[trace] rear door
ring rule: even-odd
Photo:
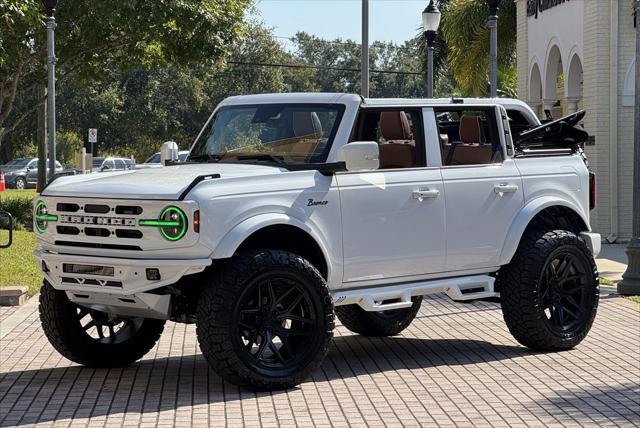
[[[522,180],[514,162],[508,125],[503,109],[496,106],[453,106],[434,109],[439,130],[442,164],[441,171],[444,185],[446,208],[446,271],[453,271],[493,267],[497,265],[504,240],[511,224],[524,204]]]
[[[439,167],[426,167],[423,116],[421,109],[392,110],[378,109],[365,109],[360,114],[353,141],[377,141],[381,149],[381,169],[374,171],[336,173],[336,178],[339,186],[342,212],[344,265],[344,283],[361,281],[383,281],[441,271],[444,267],[445,248],[444,215],[444,191]],[[415,162],[411,156],[411,147],[415,147]],[[403,131],[402,123],[410,123],[409,127]]]

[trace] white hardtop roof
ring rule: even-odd
[[[480,105],[491,104],[528,106],[527,104],[520,100],[508,98],[435,98],[431,99],[403,98],[364,98],[357,94],[337,93],[275,93],[273,94],[266,94],[234,96],[227,98],[220,103],[220,106],[255,104],[290,103],[345,104],[359,103],[363,106],[379,107],[424,106],[436,106],[456,104],[454,100],[460,105]]]

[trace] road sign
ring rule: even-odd
[[[88,142],[93,143],[97,143],[97,129],[94,128],[90,128],[88,134]]]

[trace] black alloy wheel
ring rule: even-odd
[[[317,317],[312,307],[312,298],[308,289],[301,286],[293,277],[263,275],[250,284],[237,301],[233,325],[236,326],[235,343],[239,350],[241,358],[257,372],[270,376],[285,376],[307,358],[318,327]]]
[[[582,328],[589,317],[593,302],[594,294],[590,292],[592,287],[590,266],[585,263],[584,257],[580,257],[572,248],[566,247],[560,249],[550,256],[543,270],[540,278],[542,307],[545,314],[546,320],[551,329],[560,334],[574,331]]]

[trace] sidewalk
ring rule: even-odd
[[[603,244],[601,252],[599,256],[596,260],[600,276],[610,280],[616,283],[622,279],[622,275],[627,267],[627,256],[625,251],[628,244]]]

